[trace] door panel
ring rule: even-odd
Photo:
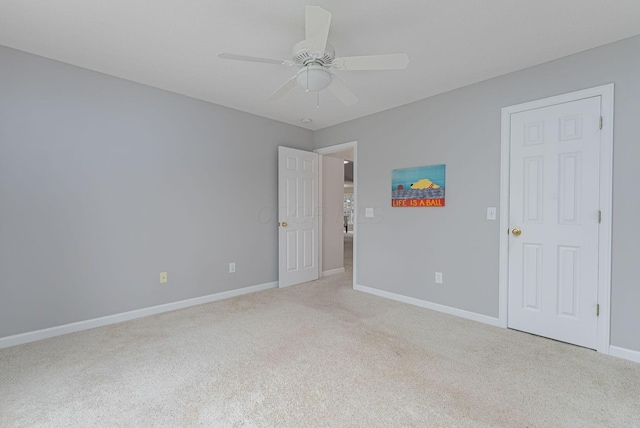
[[[508,327],[591,348],[597,347],[598,242],[600,123],[601,97],[592,97],[584,99],[511,114],[509,221],[511,232],[515,228],[522,229],[519,237],[511,233],[509,238]]]
[[[522,308],[529,310],[540,311],[541,296],[542,290],[542,246],[534,244],[523,244],[523,275],[522,279],[523,297]]]
[[[279,146],[279,286],[283,287],[313,280],[318,279],[319,275],[317,242],[318,228],[318,154]]]

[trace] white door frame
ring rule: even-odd
[[[358,187],[357,182],[357,170],[358,166],[357,155],[357,141],[353,141],[314,150],[314,152],[322,155],[334,153],[343,151],[353,149],[354,159],[354,188],[353,192],[356,203],[356,208],[355,219],[353,227],[353,232],[354,236],[353,241],[353,287],[358,283],[356,281],[357,239],[358,209],[359,205],[357,191]],[[319,263],[322,267],[322,221],[319,221],[319,231],[318,244],[319,242],[318,252],[320,259]],[[320,177],[319,180],[319,187],[320,185],[319,195],[322,195],[322,185],[323,181],[322,174],[322,168],[319,168]],[[322,268],[320,268],[320,273],[322,276]]]
[[[601,96],[601,113],[603,120],[600,147],[600,208],[602,216],[598,237],[599,264],[598,269],[598,300],[600,311],[597,328],[597,351],[609,355],[610,337],[611,256],[612,202],[613,150],[614,83],[597,87],[502,108],[501,131],[501,165],[499,279],[499,325],[507,329],[508,305],[508,249],[509,211],[510,137],[510,115],[520,112],[597,96]]]

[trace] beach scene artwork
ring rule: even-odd
[[[392,207],[445,207],[445,164],[392,170]]]

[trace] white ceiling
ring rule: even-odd
[[[640,34],[640,0],[320,0],[316,1],[266,0],[0,0],[0,44],[49,58],[311,129],[319,129],[408,103],[463,86],[635,35]],[[359,103],[345,108],[329,91],[321,91],[320,108],[316,108],[315,95],[296,88],[279,101],[271,102],[265,98],[295,72],[294,68],[219,59],[216,54],[222,51],[279,59],[291,59],[292,46],[304,38],[304,8],[306,4],[319,5],[333,13],[329,40],[339,56],[367,55],[406,52],[411,60],[408,69],[400,71],[336,71],[337,76],[361,99]],[[310,125],[301,123],[303,117],[312,118]]]

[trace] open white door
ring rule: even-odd
[[[278,188],[279,208],[279,287],[283,287],[314,280],[319,279],[318,246],[318,154],[279,146],[279,158],[278,162],[279,178]]]

